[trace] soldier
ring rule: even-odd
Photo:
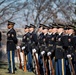
[[[68,49],[69,52],[67,56],[69,63],[70,67],[69,65],[70,71],[70,73],[74,75],[75,75],[74,67],[73,62],[73,57],[74,53],[73,55],[74,51],[74,44],[73,43],[75,42],[73,38],[74,36],[74,31],[72,26],[69,26],[69,31],[68,29],[69,38],[68,36],[69,46],[68,47],[69,51]],[[71,60],[71,58],[72,58],[72,59]]]
[[[43,73],[44,75],[48,75],[47,60],[47,50],[46,39],[48,31],[47,26],[43,25],[43,32],[42,30],[43,33],[41,45],[41,54],[43,67]]]
[[[27,70],[25,69],[29,70],[29,66],[26,65],[28,65],[26,61],[26,55],[27,57],[29,50],[30,52],[30,40],[29,36],[30,38],[29,30],[29,26],[25,25],[24,32],[25,30],[25,34],[23,35],[21,47],[22,47],[22,51],[24,55],[23,58],[24,56],[24,71],[25,71]],[[28,58],[28,60],[29,60],[29,59]],[[26,67],[27,67],[27,68],[26,68]]]
[[[64,74],[63,71],[64,73],[63,64],[62,66],[63,62],[63,51],[64,53],[62,46],[62,36],[64,31],[62,27],[59,27],[62,25],[60,25],[57,30],[58,36],[57,34],[56,43],[56,48],[55,53],[56,65],[56,75],[64,75]]]
[[[48,33],[46,39],[46,44],[48,49],[47,54],[48,60],[47,58],[48,62],[47,61],[48,65],[48,74],[51,75],[55,75],[54,70],[54,65],[53,67],[54,63],[51,63],[54,61],[52,60],[54,57],[54,46],[52,38],[53,38],[52,33],[53,35],[52,30],[52,26],[50,24],[48,31]]]
[[[72,50],[75,51],[73,50],[72,38],[73,38],[73,35],[72,34],[73,34],[73,30],[71,29],[69,27],[65,29],[65,32],[62,38],[63,40],[62,39],[63,49],[64,49],[64,58],[65,58],[65,61],[64,61],[65,75],[67,75],[67,74],[70,75],[71,74],[71,66],[69,66],[70,61],[69,61],[69,58],[71,58],[71,55],[73,53]],[[71,52],[72,52],[72,53]]]
[[[2,37],[1,30],[0,32],[0,49],[1,47],[1,43]]]
[[[9,73],[15,73],[15,63],[14,59],[15,55],[15,51],[17,42],[16,31],[15,32],[14,27],[15,23],[10,21],[8,21],[8,23],[7,27],[9,30],[7,33],[7,51],[8,61]]]
[[[37,52],[37,45],[38,43],[37,38],[37,34],[35,32],[35,25],[31,24],[30,23],[30,28],[29,29],[30,33],[30,37],[31,45],[30,50],[28,54],[29,59],[28,64],[30,64],[30,70],[32,71],[33,70],[32,59],[32,54],[33,50],[36,50]]]
[[[40,74],[42,75],[43,73],[42,61],[41,52],[41,48],[43,35],[43,24],[40,24],[38,30],[37,34],[38,44],[38,49],[39,47],[38,52],[38,60],[40,67]]]
[[[68,62],[67,58],[68,50],[69,43],[68,42],[68,28],[66,27],[64,27],[64,32],[62,38],[63,39],[62,42],[63,47],[64,51],[64,75],[70,74],[69,73]]]

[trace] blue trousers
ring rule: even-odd
[[[75,72],[76,75],[76,61],[74,66]]]
[[[7,51],[8,60],[8,64],[9,72],[12,73],[10,60],[10,51]],[[14,59],[15,55],[15,51],[13,49],[12,54],[12,60],[13,72],[15,69],[15,60]]]
[[[40,74],[43,75],[43,63],[41,54],[39,54],[38,57],[38,62],[40,66]]]
[[[53,68],[55,64],[55,60],[53,56],[52,62]]]
[[[28,71],[31,72],[32,70],[32,55],[30,51],[27,55],[28,60],[27,67]]]
[[[38,55],[38,62],[39,62],[39,65],[42,65],[43,62],[42,62],[41,55]],[[41,67],[41,66],[40,66]]]
[[[64,71],[65,75],[69,74],[67,75],[70,75],[71,71],[71,65],[70,67],[68,59],[65,59],[64,62],[64,67],[65,73]]]
[[[56,75],[62,75],[62,66],[61,59],[58,59],[56,62]]]

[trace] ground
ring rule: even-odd
[[[1,62],[0,60],[0,75],[10,75],[10,74],[6,72],[8,72],[7,68],[8,70],[8,64],[5,62]],[[17,70],[15,74],[11,74],[14,75],[36,75],[32,72],[27,72],[29,71],[25,72],[21,69],[20,70],[16,64]]]
[[[7,58],[6,45],[6,34],[2,34],[2,47],[0,49],[0,75],[11,75],[9,74],[8,72],[7,74],[8,70]],[[22,70],[18,68],[18,64],[16,64],[16,66],[17,70],[15,74],[11,74],[14,75],[36,75],[32,72],[27,72],[29,71],[25,72]]]

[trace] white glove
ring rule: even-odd
[[[70,58],[71,56],[71,54],[69,54],[68,53],[67,58]]]
[[[17,46],[16,49],[20,49],[20,46]]]
[[[49,52],[48,51],[47,56],[51,55],[51,52]]]
[[[25,48],[25,46],[23,46],[22,49],[23,51]]]
[[[46,52],[44,51],[42,51],[41,54],[42,55]]]
[[[36,51],[36,49],[32,49],[32,52],[35,53]]]

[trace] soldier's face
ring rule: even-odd
[[[73,34],[74,33],[73,29],[69,29],[68,32],[69,34]]]
[[[52,29],[47,30],[50,32],[52,32]]]
[[[68,30],[65,30],[65,34],[68,34]]]
[[[8,25],[7,28],[9,29],[13,27],[12,25]]]
[[[42,31],[43,28],[41,27],[40,26],[39,31]]]
[[[58,33],[60,33],[64,32],[63,28],[59,28],[58,31]]]
[[[45,29],[44,28],[43,33],[47,33],[48,31],[49,30]]]
[[[26,32],[28,32],[30,30],[27,28],[23,30]]]
[[[57,28],[53,28],[52,32],[55,33],[57,32]]]
[[[30,33],[31,32],[34,31],[34,28],[29,28]]]
[[[57,33],[60,33],[60,31],[61,30],[57,29]]]

